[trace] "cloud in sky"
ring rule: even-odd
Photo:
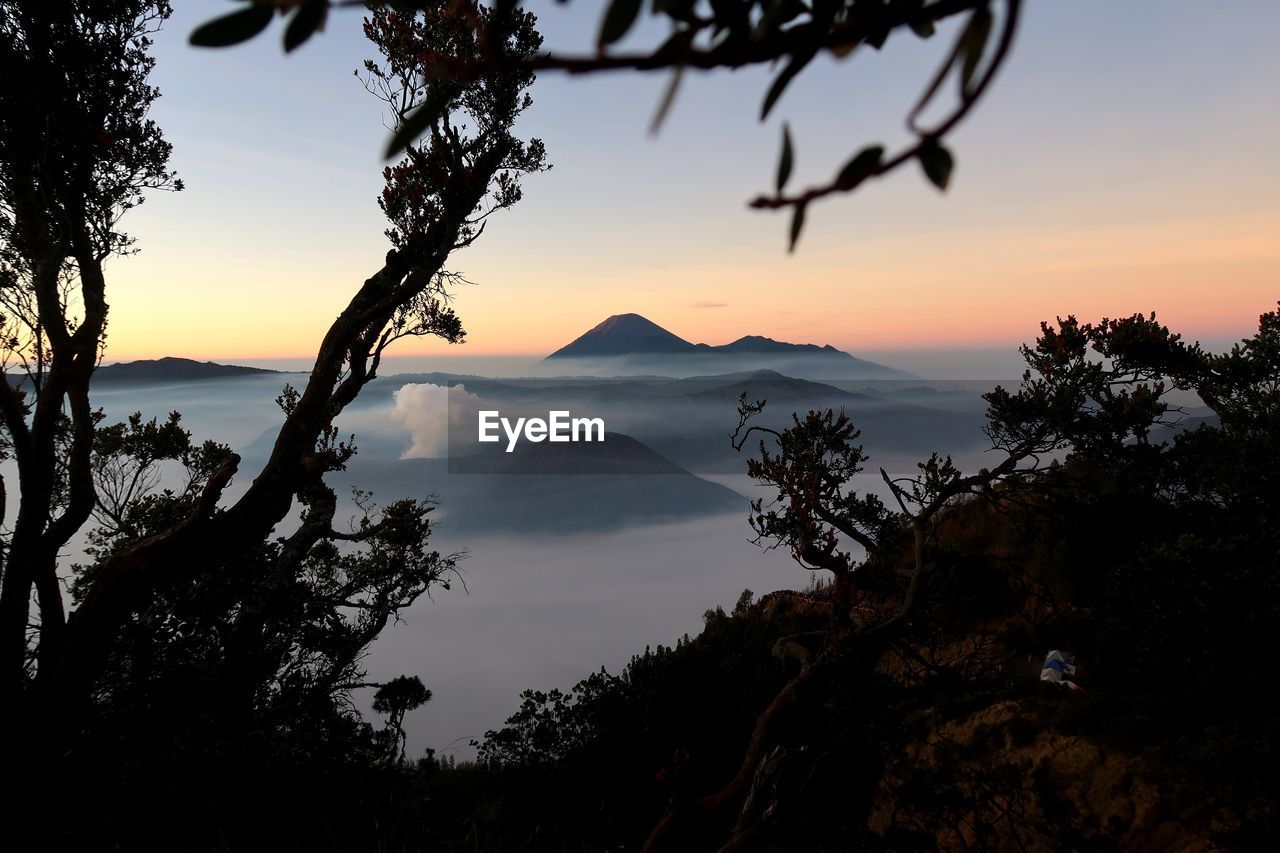
[[[713,301],[700,301],[692,303],[692,307],[698,309],[708,309],[728,307],[728,303]]]

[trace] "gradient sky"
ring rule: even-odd
[[[1033,337],[1040,320],[1069,312],[1090,318],[1152,310],[1189,337],[1215,342],[1245,335],[1280,296],[1280,50],[1280,3],[1268,0],[1207,5],[1200,0],[1031,0],[1014,54],[985,101],[951,141],[958,160],[951,191],[941,196],[913,168],[813,208],[797,254],[785,253],[785,217],[747,210],[745,200],[771,185],[781,121],[790,121],[797,147],[796,184],[822,180],[866,142],[903,142],[902,118],[951,40],[949,30],[928,43],[897,36],[881,52],[816,63],[795,82],[766,124],[755,120],[770,70],[688,76],[661,136],[645,132],[666,80],[633,74],[575,80],[548,73],[540,78],[522,131],[545,140],[554,170],[527,180],[525,201],[493,221],[480,241],[450,262],[476,283],[456,295],[470,339],[459,349],[435,342],[404,342],[397,354],[546,354],[613,313],[639,312],[687,339],[717,344],[751,333],[860,351],[1010,346]],[[350,73],[368,55],[355,10],[335,12],[327,32],[286,59],[279,46],[280,26],[249,45],[225,51],[196,50],[185,43],[195,25],[227,10],[225,0],[186,0],[157,41],[155,81],[165,94],[152,112],[175,146],[173,163],[189,187],[181,194],[155,196],[126,220],[143,251],[111,264],[109,361],[172,355],[240,361],[313,355],[324,330],[387,249],[377,203],[385,135],[380,108]],[[534,2],[549,46],[582,51],[592,46],[601,5],[575,0],[567,8]]]

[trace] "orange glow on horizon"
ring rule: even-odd
[[[1072,314],[1089,321],[1155,310],[1161,321],[1190,340],[1240,339],[1256,330],[1257,315],[1275,308],[1280,291],[1280,220],[1261,217],[1213,223],[1188,222],[1041,235],[952,233],[932,236],[928,256],[903,258],[906,239],[883,238],[853,246],[825,243],[795,260],[779,253],[771,262],[752,265],[693,263],[686,270],[666,273],[657,288],[648,270],[615,269],[605,287],[595,286],[590,274],[553,269],[541,273],[489,261],[477,277],[482,286],[460,290],[454,300],[469,335],[461,346],[430,339],[399,341],[389,356],[544,356],[575,339],[611,314],[636,312],[693,343],[723,344],[752,333],[795,343],[830,344],[849,352],[936,349],[1002,349],[1034,339],[1041,321]],[[318,277],[302,299],[297,285],[272,283],[272,289],[247,279],[238,294],[205,304],[184,294],[159,300],[150,270],[122,267],[112,304],[108,360],[123,361],[173,355],[212,361],[310,358],[348,295],[355,273]],[[780,302],[777,281],[800,278],[788,291],[794,299]],[[196,286],[218,293],[212,281],[199,281]],[[260,309],[246,313],[242,306],[256,302]]]

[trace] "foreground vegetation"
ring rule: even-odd
[[[1062,464],[1029,465],[997,486],[947,503],[929,532],[918,602],[902,630],[886,640],[882,631],[902,610],[918,566],[915,544],[887,519],[880,549],[853,570],[847,601],[837,585],[753,601],[747,592],[730,614],[711,610],[701,636],[639,655],[619,676],[593,674],[567,695],[531,691],[505,728],[486,735],[477,766],[444,767],[428,759],[417,769],[411,833],[394,840],[409,847],[429,843],[448,849],[651,849],[842,850],[867,848],[1098,849],[1263,848],[1276,844],[1278,716],[1266,698],[1278,687],[1267,640],[1279,614],[1280,312],[1262,316],[1259,334],[1226,356],[1209,357],[1141,317],[1089,327],[1069,322],[1047,330],[1027,356],[1034,368],[1017,395],[991,394],[993,435],[1036,422],[1036,408],[1074,438]],[[834,491],[823,484],[849,445],[812,443],[806,458],[793,441],[814,424],[811,418],[779,438],[803,464],[782,485],[807,484],[774,509],[798,520]],[[1159,400],[1172,386],[1196,387],[1215,415],[1174,429]],[[1049,648],[1076,652],[1082,691],[1039,681],[1041,662]],[[1075,396],[1067,392],[1083,374],[1107,375],[1115,395]],[[1092,341],[1110,352],[1110,369],[1081,357]],[[868,516],[865,499],[844,501],[845,517]],[[812,528],[790,541],[811,545],[823,532]]]
[[[566,850],[634,849],[829,850],[932,847],[1001,849],[1255,847],[1275,842],[1277,715],[1265,699],[1277,686],[1267,641],[1280,609],[1277,470],[1280,466],[1280,312],[1270,312],[1256,336],[1222,357],[1187,346],[1150,318],[1048,327],[1026,355],[1032,367],[1020,388],[990,393],[990,432],[997,447],[1011,437],[1022,464],[963,475],[938,458],[922,463],[920,477],[897,482],[903,504],[894,512],[872,497],[842,491],[861,467],[856,430],[829,411],[796,418],[792,429],[765,437],[749,470],[779,490],[778,500],[755,506],[750,520],[762,537],[784,546],[819,579],[805,592],[743,595],[731,611],[709,610],[701,635],[639,654],[620,674],[593,673],[569,691],[527,691],[515,715],[477,744],[478,761],[403,760],[399,727],[404,712],[430,696],[408,679],[381,696],[388,726],[379,731],[349,709],[280,707],[278,716],[247,722],[191,700],[193,667],[171,658],[149,681],[150,703],[123,716],[105,714],[128,693],[129,667],[102,706],[97,729],[60,763],[80,821],[62,828],[61,840],[75,845],[203,849]],[[1075,652],[1081,691],[1039,680],[1041,662],[1050,648]],[[1184,424],[1161,399],[1175,388],[1194,389],[1214,413]],[[1036,447],[1072,445],[1044,464],[1017,451],[1032,436]],[[866,556],[843,552],[850,538],[829,538],[843,527],[867,539]],[[151,639],[174,650],[184,631]],[[157,712],[165,696],[190,703]]]

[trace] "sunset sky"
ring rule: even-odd
[[[545,354],[614,313],[638,312],[689,340],[720,344],[749,333],[862,351],[1010,346],[1033,336],[1040,320],[1069,312],[1090,318],[1153,310],[1188,337],[1216,341],[1244,336],[1280,296],[1280,50],[1280,2],[1247,0],[1212,6],[1190,0],[1031,0],[1013,56],[985,102],[951,140],[958,162],[951,191],[940,195],[913,168],[813,208],[797,253],[785,253],[786,218],[748,210],[744,201],[771,185],[782,120],[790,122],[797,147],[796,184],[823,180],[862,144],[903,142],[902,119],[950,42],[950,30],[930,42],[895,36],[882,52],[817,63],[793,85],[765,125],[756,120],[769,69],[689,77],[660,136],[646,129],[666,81],[660,76],[540,77],[523,132],[544,139],[554,170],[527,180],[525,201],[493,221],[479,243],[450,262],[477,284],[456,294],[469,342],[450,351],[468,355]],[[142,251],[109,267],[112,309],[108,361],[173,355],[240,361],[312,355],[326,326],[387,250],[377,203],[385,135],[380,106],[351,75],[367,49],[356,10],[336,11],[327,32],[287,58],[281,54],[279,25],[247,47],[203,52],[185,44],[193,26],[228,9],[225,0],[184,1],[158,41],[155,80],[165,94],[152,113],[175,146],[173,162],[188,190],[152,198],[126,220]],[[601,5],[575,0],[566,7],[535,2],[549,46],[583,52],[592,46]],[[446,353],[440,342],[406,342],[398,354]]]

